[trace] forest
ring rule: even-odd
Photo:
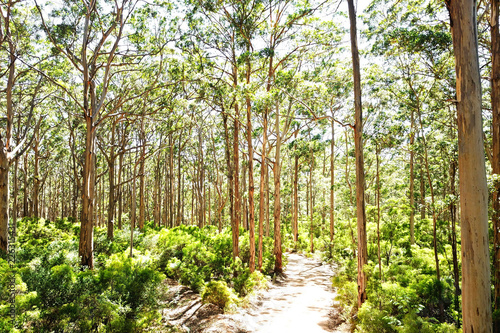
[[[219,323],[236,318],[239,311],[259,311],[255,296],[279,302],[278,289],[288,283],[297,302],[317,297],[289,281],[320,282],[333,291],[324,299],[327,311],[334,314],[326,328],[304,327],[296,332],[457,332],[478,333],[500,332],[500,53],[499,0],[129,0],[1,0],[0,15],[0,332],[295,332],[275,321],[275,329],[206,328],[201,313],[213,311]],[[308,317],[305,313],[288,312],[286,321]]]

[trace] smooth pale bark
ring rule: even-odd
[[[499,0],[491,0],[491,20],[490,24],[491,36],[491,52],[492,56],[491,73],[491,93],[492,121],[492,141],[491,164],[493,174],[500,176],[500,41],[499,18]],[[493,246],[493,269],[494,297],[493,302],[495,310],[500,310],[500,180],[494,183],[495,188],[493,192],[492,204],[493,208],[493,216],[492,218],[494,235]],[[500,331],[500,317],[493,323],[495,332]]]
[[[348,0],[349,14],[350,24],[351,47],[353,67],[354,95],[355,117],[355,124],[354,128],[355,138],[356,172],[356,193],[358,248],[358,308],[362,305],[367,298],[367,294],[366,290],[367,284],[367,277],[363,268],[368,261],[367,248],[366,222],[365,203],[364,197],[365,187],[363,149],[363,140],[362,136],[363,130],[363,123],[361,93],[360,68],[357,41],[356,15],[353,0]]]
[[[458,132],[459,157],[461,226],[462,274],[462,303],[463,333],[487,333],[492,332],[491,294],[488,231],[488,193],[486,179],[485,160],[481,108],[481,83],[478,56],[476,8],[476,0],[450,0],[449,5],[455,58]]]

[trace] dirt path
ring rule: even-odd
[[[287,277],[271,284],[268,290],[261,291],[256,295],[252,296],[248,305],[239,309],[234,313],[222,314],[220,309],[211,304],[202,304],[199,295],[193,292],[187,287],[179,285],[175,281],[170,281],[169,292],[162,314],[164,327],[177,327],[179,332],[202,333],[277,333],[281,332],[292,333],[321,333],[325,332],[342,333],[349,333],[349,328],[340,318],[334,299],[336,295],[331,285],[332,267],[321,262],[298,254],[288,254],[288,264],[285,272]],[[155,327],[152,331],[163,332],[160,328]]]
[[[292,252],[288,257],[288,263],[286,271],[286,278],[279,282],[274,283],[269,290],[263,293],[246,309],[242,309],[239,313],[232,315],[233,319],[243,323],[248,332],[270,333],[282,332],[293,333],[349,332],[347,325],[341,323],[336,308],[333,307],[336,294],[331,286],[331,277],[333,273],[331,266]]]

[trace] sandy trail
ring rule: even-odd
[[[339,323],[338,310],[333,307],[336,294],[331,286],[331,278],[333,271],[331,266],[292,252],[288,257],[288,263],[286,271],[286,278],[273,284],[268,291],[264,292],[249,308],[243,309],[230,317],[244,324],[245,330],[250,332],[269,333],[283,332],[294,333],[349,332],[347,325]]]

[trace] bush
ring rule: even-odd
[[[238,299],[236,295],[232,289],[228,287],[226,282],[222,281],[211,281],[202,289],[201,296],[202,302],[214,304],[225,311],[229,309],[231,305],[236,304]]]

